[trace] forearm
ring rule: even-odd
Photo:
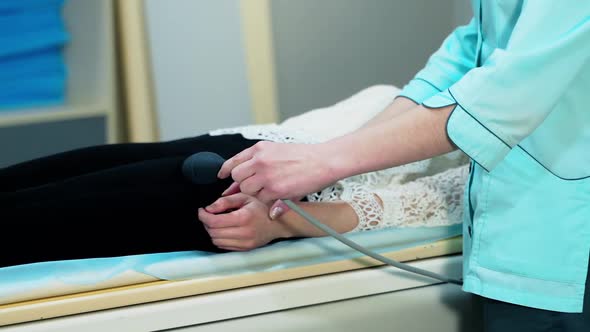
[[[321,221],[324,224],[340,233],[345,233],[354,229],[358,223],[358,218],[354,210],[348,203],[341,201],[334,201],[332,202],[297,202],[298,206]],[[296,237],[315,237],[326,236],[327,234],[317,228],[295,212],[290,209],[275,221],[280,229],[279,233],[281,237],[287,238]]]
[[[403,113],[408,110],[413,108],[417,106],[415,102],[405,97],[399,97],[394,99],[394,100],[389,106],[379,113],[374,117],[364,124],[361,128],[367,128],[376,125],[380,124],[393,118]]]
[[[452,151],[456,148],[448,138],[446,131],[446,123],[454,105],[437,109],[429,109],[422,106],[417,106],[408,111],[388,120],[372,126],[361,128],[352,133],[321,144],[317,146],[317,153],[322,156],[329,156],[327,163],[327,176],[334,181],[355,175],[401,165],[420,160],[426,159]]]

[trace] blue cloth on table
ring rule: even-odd
[[[308,238],[279,242],[247,252],[234,252],[219,254],[197,251],[188,251],[157,254],[136,255],[120,257],[76,260],[38,263],[0,268],[0,298],[31,292],[51,284],[56,281],[74,285],[90,285],[108,280],[127,271],[135,271],[164,280],[176,280],[264,272],[360,257],[364,255],[329,237]],[[409,228],[395,228],[346,234],[348,238],[379,253],[390,252],[417,246],[460,235],[461,224],[448,226]]]

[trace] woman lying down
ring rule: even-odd
[[[314,143],[326,140],[363,126],[371,126],[407,110],[416,104],[404,97],[396,98],[399,89],[390,86],[374,86],[328,108],[313,110],[278,124],[273,124],[214,130],[205,135],[166,142],[100,145],[56,154],[10,166],[0,170],[0,211],[3,227],[0,243],[0,267],[38,262],[194,250],[214,252],[244,251],[285,239],[324,236],[323,232],[309,224],[292,211],[269,211],[269,205],[243,193],[223,193],[232,183],[231,178],[204,185],[195,185],[184,177],[181,170],[184,159],[197,152],[209,151],[228,158],[262,140],[296,143]],[[389,227],[439,226],[461,222],[463,189],[468,173],[467,158],[457,153],[437,158],[348,178],[301,199],[297,204],[340,233],[374,230]]]

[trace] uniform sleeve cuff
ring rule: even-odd
[[[446,128],[449,139],[461,150],[482,167],[488,171],[490,171],[501,162],[510,151],[511,147],[479,121],[458,103],[449,91],[445,90],[423,102],[424,106],[430,108],[439,108],[455,104],[455,106],[448,119]]]
[[[425,100],[441,92],[442,91],[429,82],[424,79],[416,78],[407,83],[402,90],[399,95],[401,97],[405,97],[412,100],[418,104],[420,104]]]

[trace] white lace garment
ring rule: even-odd
[[[355,211],[358,217],[358,225],[351,232],[379,229],[389,227],[405,227],[438,226],[460,223],[462,216],[463,189],[468,173],[467,158],[459,150],[446,155],[405,165],[359,175],[344,179],[318,193],[308,194],[307,199],[312,202],[320,202],[341,200],[347,202]],[[312,110],[295,117],[290,118],[279,124],[254,125],[214,130],[209,135],[240,134],[249,139],[264,140],[287,143],[317,143],[343,135],[358,128],[389,105],[400,91],[395,86],[377,85],[366,89],[330,107]]]

